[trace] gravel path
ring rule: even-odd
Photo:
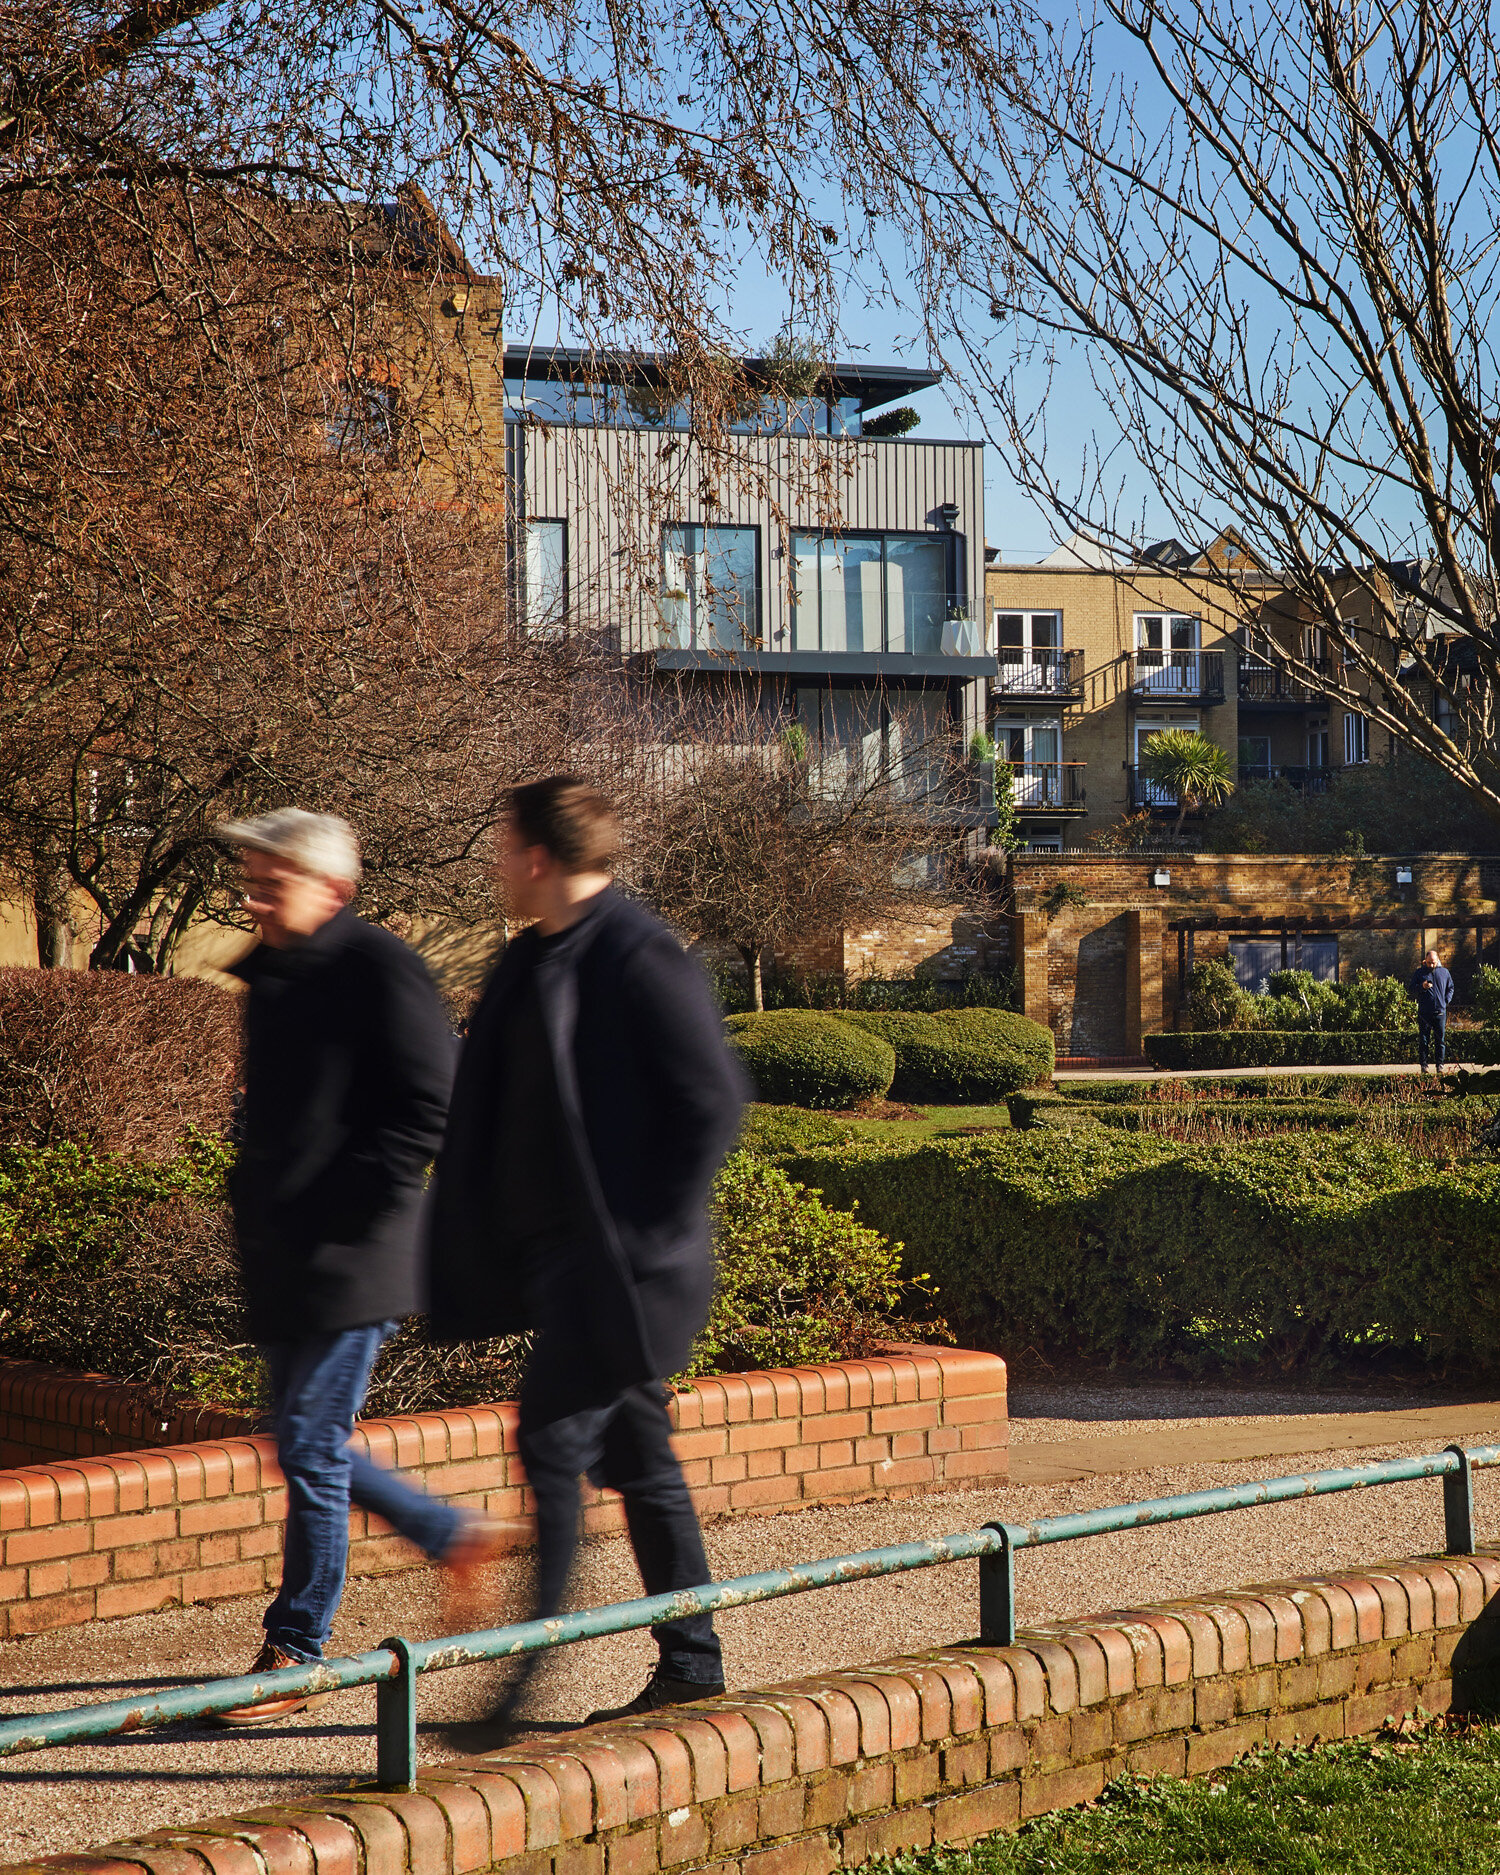
[[[373,1692],[361,1689],[301,1721],[242,1735],[185,1727],[0,1762],[0,1862],[71,1850],[172,1823],[344,1785],[373,1772]],[[1441,1543],[1441,1492],[1431,1483],[1276,1506],[1029,1553],[1017,1560],[1020,1618],[1035,1621],[1427,1551]],[[752,1686],[974,1636],[978,1565],[954,1565],[741,1610],[720,1618],[731,1685]],[[1016,1520],[1267,1475],[1266,1463],[1201,1463],[1098,1478],[722,1522],[707,1531],[710,1559],[717,1577],[972,1526],[998,1514]],[[244,1601],[164,1612],[8,1643],[0,1653],[5,1711],[52,1708],[244,1670],[258,1646],[260,1603]],[[1200,1427],[1208,1452],[1216,1426],[1277,1420],[1272,1404],[1339,1413],[1404,1406],[1401,1397],[1288,1395],[1072,1388],[1067,1404],[1031,1387],[1016,1391],[1016,1441]],[[630,1635],[573,1647],[554,1658],[533,1703],[538,1720],[574,1724],[595,1705],[626,1697],[645,1679],[653,1650],[646,1635]],[[336,1652],[357,1652],[396,1632],[419,1637],[442,1631],[434,1571],[352,1582],[333,1640]],[[483,1714],[503,1683],[503,1668],[475,1668],[431,1675],[421,1682],[422,1752],[427,1761],[478,1748],[471,1735],[447,1729]],[[588,1545],[577,1576],[579,1607],[639,1594],[628,1549],[618,1541]],[[495,1572],[493,1619],[515,1618],[525,1611],[525,1559],[517,1559]],[[1481,1529],[1500,1524],[1500,1476],[1483,1472],[1476,1481]],[[1350,1452],[1308,1450],[1295,1467],[1371,1460],[1388,1452],[1364,1447]],[[1186,1404],[1192,1417],[1164,1418],[1162,1409]]]

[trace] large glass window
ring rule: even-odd
[[[760,640],[758,563],[758,529],[673,525],[663,528],[661,583],[658,605],[668,648],[728,652],[759,648]]]
[[[853,781],[866,786],[887,782],[895,798],[911,802],[934,798],[942,790],[954,752],[954,726],[946,690],[924,691],[888,690],[878,686],[800,686],[796,693],[796,714],[807,732],[826,785],[836,791]]]
[[[830,652],[887,652],[938,657],[950,599],[948,536],[883,534],[830,536],[800,533],[792,535],[793,598],[793,650]]]
[[[565,622],[567,595],[567,526],[564,520],[532,519],[523,523],[521,549],[521,573],[523,618],[528,630],[557,629]]]

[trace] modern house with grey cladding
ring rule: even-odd
[[[823,745],[853,746],[873,734],[963,738],[984,725],[985,697],[997,668],[984,621],[983,445],[866,433],[870,415],[938,382],[938,373],[895,366],[833,365],[807,396],[767,396],[740,417],[712,453],[698,446],[647,361],[571,351],[505,347],[506,461],[517,531],[517,603],[532,630],[567,621],[614,636],[622,653],[663,675],[687,673],[702,680],[749,673]],[[774,370],[768,361],[746,360],[751,381]]]

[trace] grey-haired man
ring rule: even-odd
[[[381,1343],[420,1305],[417,1237],[425,1174],[442,1138],[456,1051],[449,1025],[423,962],[395,936],[356,917],[349,908],[361,871],[354,830],[335,817],[288,809],[220,826],[218,837],[241,852],[246,904],[262,940],[234,970],[248,985],[241,1148],[231,1180],[231,1198],[251,1335],[264,1348],[270,1371],[278,1457],[287,1481],[288,1508],[281,1588],[264,1618],[266,1641],[252,1672],[320,1658],[345,1584],[350,1499],[465,1575],[496,1552],[495,1531],[347,1449]],[[271,1723],[316,1702],[305,1698],[272,1698],[223,1716],[232,1725]]]

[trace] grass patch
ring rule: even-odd
[[[1220,1875],[1321,1875],[1491,1875],[1500,1864],[1500,1727],[1459,1720],[1401,1738],[1261,1753],[1210,1780],[1118,1780],[1089,1808],[1054,1813],[1013,1833],[994,1835],[963,1851],[935,1851],[903,1857],[886,1866],[910,1875],[1093,1875],[1127,1869],[1134,1875],[1201,1870]]]

